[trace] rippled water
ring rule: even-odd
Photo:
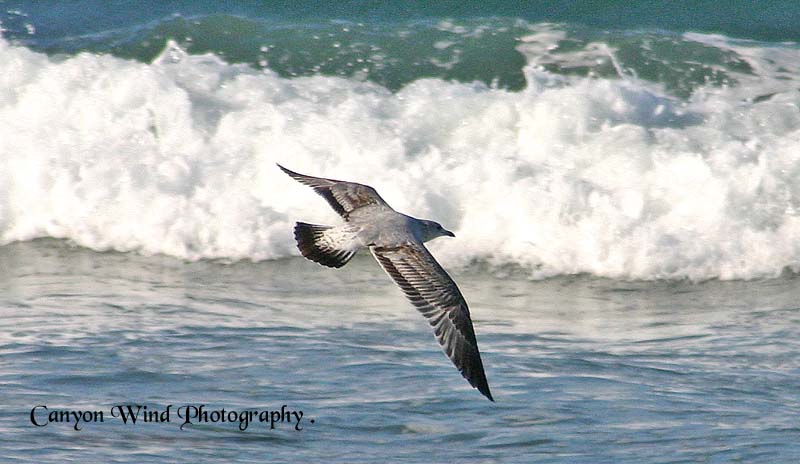
[[[489,403],[465,383],[438,348],[426,324],[367,255],[336,272],[297,258],[257,263],[183,262],[167,257],[92,252],[50,239],[0,247],[0,368],[2,460],[138,462],[166,456],[244,461],[415,462],[443,461],[496,462],[795,462],[800,454],[800,314],[798,277],[748,282],[627,282],[571,276],[541,281],[518,279],[513,268],[490,271],[473,267],[452,273],[468,298],[496,403]],[[196,403],[229,410],[288,408],[305,412],[301,432],[281,423],[273,430],[256,422],[242,432],[232,423],[204,423],[180,429],[180,422],[123,424],[117,419],[85,424],[79,432],[65,422],[33,427],[29,410],[43,403],[51,409],[108,410],[115,405],[137,403],[156,410]]]

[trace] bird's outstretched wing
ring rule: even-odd
[[[370,247],[371,251],[386,272],[396,283],[415,307],[426,317],[433,328],[436,337],[446,354],[468,382],[490,400],[494,401],[490,392],[479,351],[467,304],[455,283],[424,246],[420,243],[410,243],[397,247]]]
[[[310,187],[325,199],[336,212],[346,220],[356,211],[362,208],[379,208],[392,209],[378,194],[372,187],[356,183],[309,176],[294,172],[278,164],[279,168],[291,177],[301,183]]]

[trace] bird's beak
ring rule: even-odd
[[[445,234],[446,235],[451,237],[455,237],[455,234],[452,232],[448,230],[444,230]]]

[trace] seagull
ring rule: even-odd
[[[493,401],[483,366],[467,303],[455,283],[423,244],[428,241],[441,236],[456,237],[453,233],[445,229],[437,222],[419,219],[397,212],[386,203],[372,187],[356,183],[309,176],[294,172],[278,164],[281,170],[300,183],[310,187],[325,199],[344,220],[346,224],[335,227],[297,222],[293,231],[301,255],[326,267],[341,268],[362,248],[367,247],[378,262],[411,302],[427,319],[434,330],[435,336],[445,353],[467,381],[489,400]]]

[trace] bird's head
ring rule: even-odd
[[[438,237],[443,236],[455,237],[454,233],[446,229],[440,224],[434,221],[426,220],[421,221],[423,225],[422,232],[423,238],[422,236],[423,241],[431,240]]]

